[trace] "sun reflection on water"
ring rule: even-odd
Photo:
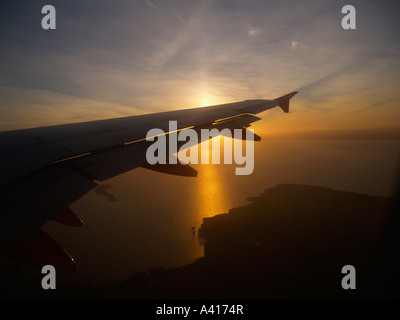
[[[229,198],[225,181],[221,172],[221,165],[215,164],[201,164],[198,168],[199,170],[194,191],[192,206],[192,210],[193,214],[192,219],[195,230],[195,238],[197,239],[198,235],[198,231],[205,218],[228,212],[231,207],[231,202]],[[203,239],[198,239],[195,250],[195,259],[203,255],[204,248],[201,244]],[[208,149],[206,144],[201,144],[202,152],[208,152],[211,158],[212,143],[210,143]]]

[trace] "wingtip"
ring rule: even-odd
[[[274,99],[286,114],[287,113],[289,112],[289,100],[298,93],[298,91],[294,91],[290,93],[275,99]]]

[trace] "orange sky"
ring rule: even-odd
[[[74,1],[67,3],[55,1],[53,5],[63,13],[57,20],[57,29],[50,32],[42,30],[32,13],[40,9],[37,4],[29,4],[21,8],[8,4],[1,13],[5,36],[1,41],[2,46],[0,70],[0,131],[6,130],[117,117],[261,98],[272,99],[295,90],[300,92],[292,101],[291,114],[285,115],[279,110],[272,110],[263,114],[263,120],[254,127],[268,135],[288,135],[303,132],[357,130],[384,131],[387,137],[399,137],[400,119],[398,87],[400,75],[398,20],[394,12],[399,5],[394,0],[379,4],[375,1],[354,1],[357,12],[357,30],[342,30],[342,1],[271,2],[267,1],[231,2],[206,0],[182,3],[178,1],[132,1],[113,6],[105,1],[97,1],[95,9]]]

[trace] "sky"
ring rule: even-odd
[[[333,0],[279,1],[208,0],[192,1],[184,0],[56,1],[16,1],[4,1],[0,15],[0,131],[109,118],[202,106],[252,99],[272,99],[296,90],[300,92],[292,101],[291,115],[283,115],[281,110],[271,110],[260,127],[268,134],[278,134],[356,131],[384,132],[386,138],[399,138],[400,116],[398,86],[400,77],[398,1],[351,1],[356,10],[356,30],[345,30],[341,27],[342,7],[350,2]],[[56,8],[56,30],[41,29],[41,7],[50,3]]]

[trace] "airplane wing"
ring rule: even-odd
[[[177,121],[177,129],[213,127],[234,129],[249,127],[251,123],[260,119],[254,115],[279,105],[284,112],[289,112],[289,100],[298,92],[294,92],[272,100],[250,100],[213,106],[87,122],[10,131],[0,132],[0,216],[1,220],[0,239],[0,254],[12,259],[39,266],[50,264],[61,270],[75,270],[75,264],[72,258],[59,246],[57,242],[39,228],[50,219],[71,226],[79,226],[83,223],[68,207],[97,185],[95,181],[102,181],[138,167],[143,167],[171,174],[195,176],[196,172],[188,166],[180,165],[148,165],[146,161],[146,150],[149,144],[145,136],[150,129],[159,128],[168,134],[169,121]]]

